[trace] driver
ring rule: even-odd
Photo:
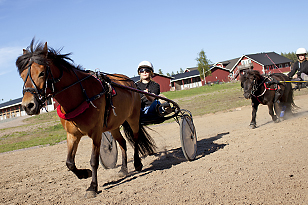
[[[296,52],[296,53],[298,60],[293,65],[290,72],[287,74],[289,78],[292,78],[297,71],[297,78],[293,80],[300,81],[304,80],[307,81],[308,79],[308,62],[306,58],[307,52],[305,48],[298,48]]]
[[[148,61],[143,61],[139,63],[138,68],[138,73],[140,76],[140,80],[136,82],[136,85],[139,90],[157,95],[161,94],[160,93],[160,85],[154,81],[153,81],[152,77],[154,76],[154,69],[152,63]],[[141,96],[141,117],[152,115],[158,116],[157,115],[157,111],[159,110],[159,112],[164,113],[163,107],[160,106],[160,103],[158,99],[148,95],[140,94]]]

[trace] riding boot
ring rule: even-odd
[[[172,109],[169,103],[168,102],[164,102],[166,103],[163,103],[157,106],[157,109],[159,116],[164,116],[170,114],[172,111]]]

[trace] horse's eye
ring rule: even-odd
[[[45,76],[45,72],[43,70],[39,75],[38,77],[44,77]]]

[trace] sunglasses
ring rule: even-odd
[[[142,68],[144,69],[140,69],[139,72],[142,73],[147,72],[145,73],[150,73],[151,71],[151,70],[147,68]]]

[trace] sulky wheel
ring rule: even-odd
[[[190,161],[194,160],[196,156],[197,146],[197,137],[195,127],[193,123],[193,119],[192,119],[191,115],[187,114],[183,114],[181,117],[180,124],[180,136],[182,148],[182,150],[186,159],[189,161]]]
[[[105,169],[114,168],[117,162],[117,160],[118,154],[116,141],[115,141],[110,132],[104,132],[102,135],[101,143],[100,148],[100,162]]]

